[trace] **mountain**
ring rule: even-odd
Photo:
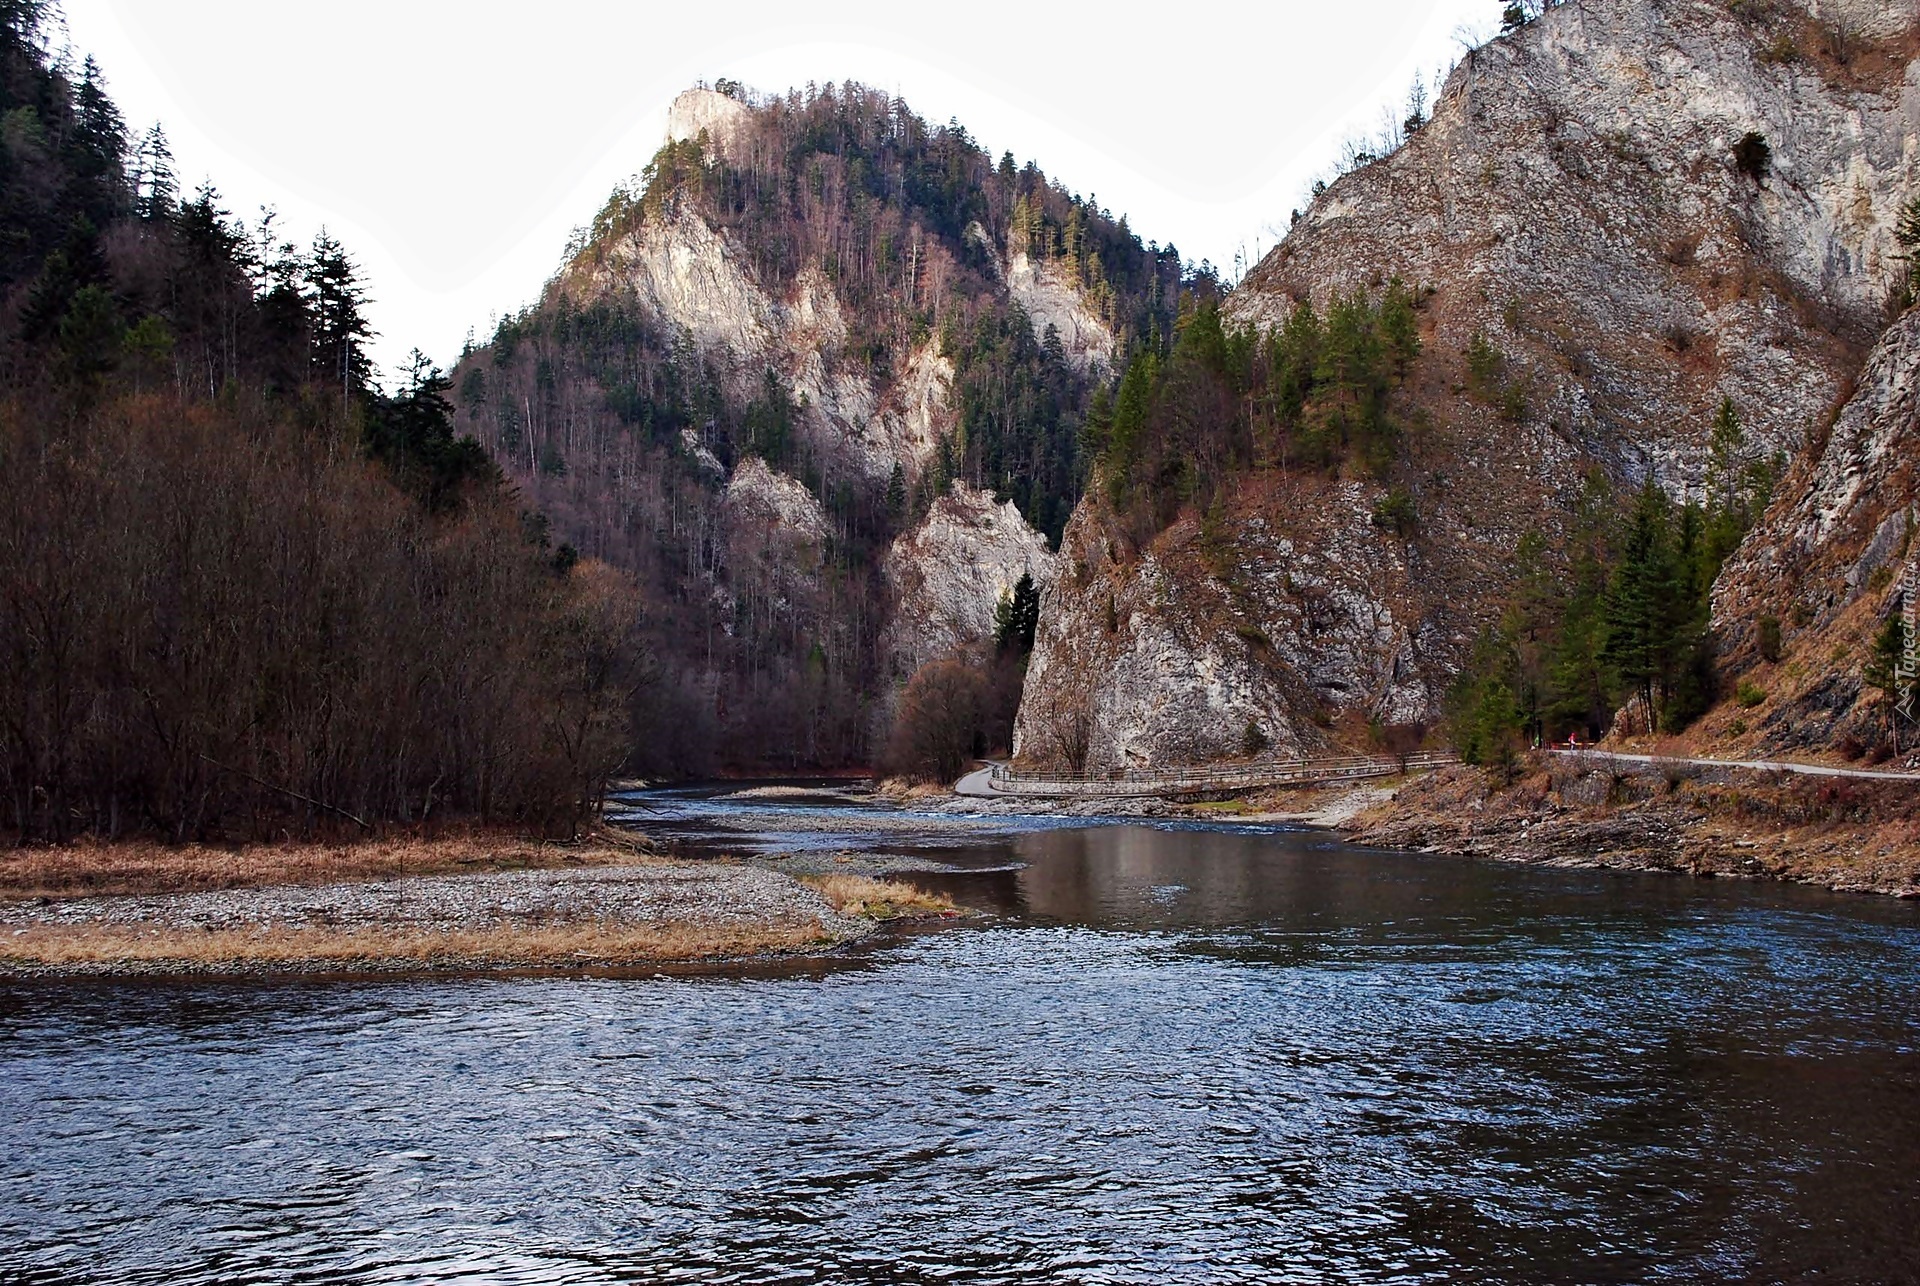
[[[982,640],[998,598],[1025,574],[1051,579],[1051,552],[1083,486],[1082,427],[1096,393],[1131,349],[1172,328],[1184,274],[1175,248],[1144,245],[1125,223],[1006,155],[996,163],[957,125],[930,127],[893,97],[852,83],[763,98],[727,82],[683,93],[672,106],[667,140],[636,182],[616,193],[574,243],[537,303],[508,319],[455,370],[460,426],[480,441],[562,541],[638,576],[665,696],[641,742],[661,771],[724,763],[796,766],[868,763],[878,753],[893,692],[921,665]]]
[[[1492,641],[1525,670],[1534,640],[1502,631],[1527,576],[1570,583],[1603,509],[1650,479],[1676,504],[1675,529],[1719,514],[1733,539],[1779,465],[1820,441],[1883,327],[1905,302],[1895,225],[1901,204],[1920,188],[1920,26],[1905,0],[1804,4],[1783,0],[1596,0],[1513,11],[1512,31],[1467,55],[1398,149],[1368,158],[1317,195],[1283,240],[1223,302],[1217,339],[1169,349],[1136,428],[1116,429],[1102,459],[1109,486],[1092,488],[1064,534],[1059,582],[1048,590],[1017,731],[1023,755],[1096,769],[1237,755],[1253,747],[1309,748],[1431,728],[1448,713],[1450,691]],[[1611,716],[1604,683],[1581,711],[1529,715],[1534,728]],[[1735,502],[1713,509],[1734,477],[1750,480]],[[1747,611],[1729,590],[1722,614]]]

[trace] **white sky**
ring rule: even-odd
[[[1136,18],[1120,6],[1023,4],[994,0],[928,7],[863,0],[654,4],[593,0],[466,0],[65,0],[73,54],[96,56],[135,134],[157,119],[167,131],[184,190],[211,177],[231,210],[252,220],[262,204],[278,208],[284,231],[304,244],[323,223],[347,244],[369,278],[380,366],[390,371],[414,345],[449,364],[470,327],[484,340],[495,317],[534,300],[573,228],[589,221],[612,188],[644,166],[663,136],[667,105],[681,88],[727,75],[763,92],[851,77],[898,93],[930,123],[956,117],[996,156],[1004,149],[1129,220],[1138,234],[1232,270],[1236,253],[1270,249],[1314,176],[1328,168],[1347,134],[1376,129],[1419,72],[1430,82],[1460,55],[1462,27],[1490,31],[1499,0],[1275,0],[1258,6],[1212,0],[1154,6]]]

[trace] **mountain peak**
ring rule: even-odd
[[[682,91],[674,100],[668,112],[667,141],[677,143],[695,140],[705,131],[711,145],[722,155],[726,154],[750,118],[752,109],[742,98],[711,88],[698,86]]]

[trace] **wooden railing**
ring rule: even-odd
[[[1121,770],[1102,776],[1019,772],[1005,765],[994,764],[989,779],[993,791],[1010,795],[1112,797],[1185,795],[1360,780],[1394,775],[1458,762],[1458,756],[1450,753],[1423,753],[1404,756],[1349,756],[1268,760],[1226,766]]]

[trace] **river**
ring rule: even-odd
[[[987,913],[959,926],[897,931],[843,959],[660,975],[182,983],[0,984],[0,1279],[54,1282],[1263,1282],[1900,1280],[1920,1274],[1920,905],[1799,888],[1489,864],[1352,849],[1315,833],[1002,820],[972,831],[883,813],[890,831],[862,832],[862,809],[720,805],[686,792],[641,798],[643,824],[696,842],[779,851],[831,840],[950,863],[952,873],[915,875]]]

